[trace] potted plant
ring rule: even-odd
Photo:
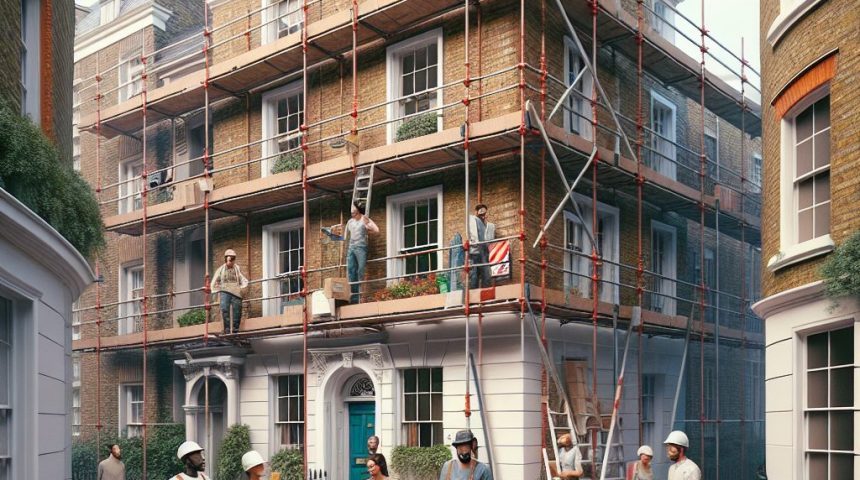
[[[397,128],[396,135],[396,141],[398,142],[438,132],[438,125],[437,114],[435,111],[423,114],[415,115],[407,119]]]

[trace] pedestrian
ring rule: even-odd
[[[348,235],[347,262],[347,272],[351,290],[350,303],[354,304],[359,303],[360,282],[364,276],[367,261],[368,233],[379,234],[379,228],[365,213],[366,209],[364,203],[356,202],[351,205],[351,217],[346,224],[346,231]],[[343,227],[339,225],[332,228],[333,232],[343,233]]]
[[[116,444],[111,444],[109,447],[109,456],[98,464],[98,471],[97,480],[125,480],[125,466],[121,459],[122,458],[120,445]]]
[[[366,463],[367,469],[370,476],[370,480],[387,480],[389,477],[387,466],[387,462],[384,455],[378,453],[374,453],[367,458]]]
[[[653,451],[649,445],[642,445],[637,451],[638,461],[630,464],[627,475],[627,480],[653,480],[654,478],[651,462],[653,458]]]
[[[210,287],[213,293],[220,292],[220,305],[225,334],[238,332],[242,313],[242,303],[243,291],[248,285],[248,280],[244,276],[236,262],[236,251],[227,248],[224,255],[225,263],[220,266],[213,275]],[[232,323],[230,313],[232,307]]]
[[[571,434],[563,434],[558,437],[557,442],[558,449],[556,453],[557,462],[550,462],[550,468],[553,478],[564,480],[574,478],[578,478],[583,475],[582,460],[582,456],[579,447],[574,444]]]
[[[686,434],[682,431],[671,431],[664,442],[665,443],[668,457],[673,463],[669,468],[668,475],[668,480],[701,480],[702,476],[701,471],[697,465],[691,459],[687,458],[686,453],[689,447],[689,440]]]
[[[248,480],[263,480],[266,466],[262,455],[256,451],[252,450],[245,453],[241,458],[242,468],[245,473]]]
[[[491,286],[491,270],[489,264],[489,244],[484,242],[494,240],[495,236],[495,225],[487,222],[487,217],[488,207],[483,204],[478,204],[475,209],[475,215],[469,215],[469,258],[470,262],[469,285],[472,289],[480,287],[485,288]]]
[[[205,466],[205,462],[204,449],[193,441],[186,441],[179,446],[177,452],[177,456],[183,464],[184,471],[167,480],[185,480],[194,479],[209,480],[209,477],[204,474]]]
[[[443,465],[440,473],[439,480],[492,480],[493,478],[491,470],[487,465],[472,458],[472,442],[475,437],[470,430],[461,430],[456,433],[455,438],[451,445],[455,448],[455,458],[448,461]]]
[[[376,454],[379,447],[379,436],[373,435],[368,438],[367,443],[369,455]]]

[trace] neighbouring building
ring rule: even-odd
[[[838,0],[793,2],[770,0],[761,2],[761,25],[764,161],[762,222],[771,227],[763,233],[762,299],[754,309],[766,322],[766,438],[767,472],[771,479],[843,479],[860,477],[858,399],[857,378],[860,344],[857,332],[859,305],[856,297],[827,298],[820,268],[836,248],[859,230],[860,222],[856,168],[860,165],[856,151],[860,130],[854,118],[860,106],[855,96],[860,75],[856,60],[858,40],[854,26],[860,18],[855,2]]]
[[[604,449],[628,326],[641,306],[643,326],[630,341],[618,430],[608,468],[617,473],[642,442],[658,450],[672,428],[686,429],[707,478],[751,478],[764,460],[764,330],[749,307],[758,297],[761,146],[758,107],[713,74],[700,86],[699,63],[676,46],[674,3],[599,1],[597,32],[587,2],[564,1],[564,15],[553,2],[475,2],[396,0],[354,3],[344,0],[262,2],[210,1],[193,11],[183,1],[101,1],[79,24],[75,47],[81,172],[97,190],[110,238],[96,268],[103,281],[86,292],[76,310],[75,350],[81,366],[80,419],[74,435],[91,439],[99,426],[132,437],[168,420],[185,423],[187,437],[207,446],[210,465],[216,465],[222,433],[235,422],[250,425],[253,447],[270,456],[284,448],[304,448],[311,468],[327,470],[333,479],[361,479],[368,435],[377,434],[386,456],[398,445],[448,444],[456,431],[470,425],[493,462],[496,479],[537,479],[543,470],[542,399],[558,400],[541,379],[545,368],[561,377],[592,477],[592,442]],[[369,238],[367,273],[358,304],[331,306],[318,298],[329,278],[346,277],[345,245],[320,231],[347,221],[355,177],[374,167],[368,214],[381,230]],[[494,287],[463,291],[457,258],[470,212],[483,202],[497,231],[492,251]],[[249,280],[239,333],[223,332],[219,306],[205,287],[229,248]],[[563,19],[571,18],[587,53],[597,41],[597,83]],[[582,172],[595,145],[600,156],[569,195],[565,186]],[[593,127],[591,97],[598,83],[605,92]],[[546,363],[531,321],[546,329]],[[544,224],[561,204],[541,243],[533,246]],[[468,421],[463,415],[467,390],[474,412]],[[553,118],[547,116],[566,91],[570,92]],[[667,460],[658,454],[655,466],[665,475]],[[643,42],[636,42],[640,17]]]

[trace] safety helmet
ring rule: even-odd
[[[245,453],[242,457],[242,469],[246,472],[255,467],[264,463],[264,459],[260,453],[252,450]]]
[[[637,457],[642,455],[643,454],[653,457],[654,455],[653,451],[651,447],[647,445],[642,445],[637,451]]]
[[[686,434],[682,431],[677,430],[669,433],[669,434],[663,444],[672,444],[681,446],[689,449],[689,440]]]
[[[230,256],[235,257],[237,256],[235,251],[232,249],[227,249],[224,254],[224,257],[226,257]]]
[[[203,451],[204,449],[198,445],[195,441],[186,441],[181,444],[178,448],[177,453],[177,457],[181,460],[183,460],[185,456],[195,452]]]

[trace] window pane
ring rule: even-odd
[[[437,421],[441,421],[442,419],[443,411],[442,406],[443,408],[442,393],[431,394],[431,404],[432,408],[431,415],[431,419]]]
[[[422,421],[426,421],[431,420],[430,403],[430,394],[418,394],[418,420]]]
[[[411,73],[414,69],[414,54],[410,54],[403,57],[402,66],[402,73]]]
[[[438,87],[437,78],[438,74],[437,67],[433,66],[427,70],[427,78],[428,88],[431,89]]]
[[[807,339],[807,368],[811,369],[824,367],[827,366],[828,338],[828,332],[818,333],[820,334],[810,335]]]
[[[827,407],[827,396],[828,392],[827,383],[827,371],[820,371],[808,372],[807,378],[808,382],[807,388],[808,392],[807,404],[808,408],[822,408]]]
[[[814,114],[815,131],[818,132],[830,126],[830,110],[829,95],[817,102],[814,106],[815,111]]]
[[[422,222],[426,222],[429,218],[429,206],[427,201],[423,201],[417,205],[417,221]]]
[[[813,187],[814,183],[813,179],[809,179],[798,183],[798,208],[803,209],[811,207],[813,204],[813,193],[814,189]]]
[[[416,411],[417,399],[415,394],[406,394],[404,399],[405,415],[405,421],[416,421]]]
[[[426,71],[416,72],[415,79],[415,92],[421,92],[427,90],[427,84]]]
[[[403,374],[405,386],[404,391],[407,392],[416,392],[416,370],[412,369],[404,370]]]
[[[830,407],[849,407],[853,406],[853,387],[854,367],[850,366],[831,370],[830,385]]]
[[[829,172],[824,172],[814,177],[814,188],[815,192],[814,197],[814,202],[817,204],[830,200],[830,191]]]
[[[796,152],[796,171],[795,175],[799,177],[811,171],[813,167],[813,143],[811,139],[809,139],[797,145]]]
[[[415,229],[417,228],[413,225],[404,228],[404,238],[403,243],[404,247],[408,249],[416,246],[416,234]]]
[[[811,136],[813,132],[813,107],[809,107],[796,117],[796,141],[799,142],[804,140]]]
[[[814,138],[814,153],[815,157],[814,164],[814,168],[820,168],[829,165],[830,161],[830,130],[817,134]]]
[[[853,462],[854,456],[849,454],[832,454],[831,457],[830,479],[848,479],[853,477],[854,473]]]
[[[827,465],[827,454],[821,453],[810,453],[808,457],[809,474],[808,478],[813,479],[826,479],[828,470]]]
[[[415,91],[414,87],[413,80],[414,75],[410,73],[409,75],[404,75],[403,80],[403,89],[402,96],[411,95]]]
[[[808,435],[808,448],[818,450],[827,450],[828,432],[828,412],[810,412],[808,415],[808,426],[809,430]]]
[[[431,387],[433,392],[442,392],[442,368],[432,368],[432,383]]]
[[[430,369],[423,368],[418,370],[418,392],[430,392]]]
[[[416,225],[416,230],[415,234],[416,236],[415,245],[428,245],[428,229],[427,223],[420,223]]]
[[[416,220],[415,215],[415,210],[413,204],[409,204],[404,207],[404,224],[407,225],[414,224]]]
[[[427,49],[428,48],[424,47],[419,49],[415,51],[415,69],[418,70],[426,68],[427,64]]]
[[[420,427],[420,439],[419,437],[420,446],[432,446],[432,430],[433,424],[421,424]]]
[[[282,377],[278,377],[278,394],[279,396],[283,396],[287,394],[288,390],[288,382],[289,378],[288,377],[280,376]]]
[[[830,332],[830,365],[835,366],[853,364],[853,328],[849,327],[844,329],[837,330]]]
[[[278,399],[278,421],[284,422],[289,420],[288,413],[288,406],[289,408],[288,398],[284,397]]]
[[[798,238],[799,242],[803,242],[813,238],[813,219],[812,210],[807,210],[799,213],[798,217]]]
[[[0,409],[0,456],[9,456],[11,452],[10,451],[11,423],[11,410]]]
[[[432,439],[433,444],[438,444],[442,443],[443,437],[443,429],[441,423],[435,423],[432,426],[433,441]]]
[[[826,203],[815,208],[815,227],[814,236],[819,237],[828,234],[830,231],[830,203]]]
[[[302,402],[300,397],[291,397],[289,404],[289,421],[301,421],[301,415],[300,406]]]
[[[848,411],[838,411],[830,413],[830,450],[839,450],[852,451],[854,447],[853,443],[854,412]]]

